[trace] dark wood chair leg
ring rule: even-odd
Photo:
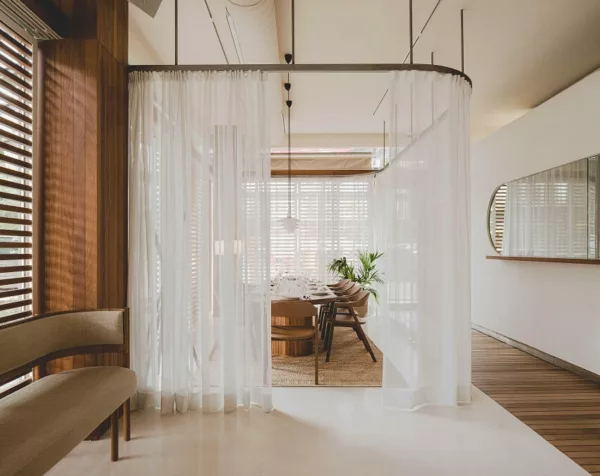
[[[318,329],[321,330],[324,325],[325,307],[326,306],[320,306],[319,310],[318,323]]]
[[[118,452],[118,409],[110,415],[110,421],[111,446],[111,461],[115,462],[119,459]]]
[[[353,329],[357,335],[357,336],[360,340],[364,342],[363,336],[359,330],[360,328],[360,323],[357,327],[356,323],[353,327]]]
[[[329,338],[327,347],[326,362],[329,362],[331,353],[333,340],[334,334],[335,324],[332,322],[329,323],[330,327]]]
[[[130,410],[130,399],[127,399],[123,405],[123,425],[124,441],[130,441],[131,437],[131,433]]]
[[[323,340],[326,349],[327,346],[327,342],[329,330],[329,319],[326,318],[324,322],[323,327],[321,330],[321,340]]]
[[[332,322],[328,319],[325,324],[324,349],[326,352],[329,347],[331,334],[332,325]]]
[[[366,349],[369,353],[370,354],[373,361],[373,362],[377,362],[377,360],[371,346],[367,337],[359,322],[357,320],[357,328],[356,330],[360,333],[360,337],[363,342]]]
[[[314,345],[315,363],[315,386],[319,385],[318,367],[319,365],[319,331],[317,326],[315,325]]]

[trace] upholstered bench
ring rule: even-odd
[[[66,356],[104,352],[118,352],[123,354],[123,366],[91,367],[65,371],[40,378],[0,399],[0,476],[42,475],[65,456],[107,418],[111,418],[111,460],[118,460],[118,411],[123,406],[124,440],[130,439],[129,400],[136,390],[136,375],[129,367],[129,324],[127,310],[96,310],[57,313],[39,316],[0,326],[0,386],[30,372],[35,366],[43,370],[47,361]]]

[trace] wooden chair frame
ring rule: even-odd
[[[0,375],[0,385],[7,383],[17,378],[33,372],[33,381],[38,380],[46,375],[45,369],[46,363],[55,359],[84,354],[119,353],[123,356],[123,367],[130,368],[130,321],[128,308],[120,309],[109,308],[111,309],[88,309],[64,311],[37,315],[30,318],[10,322],[0,325],[0,329],[21,325],[32,321],[60,315],[84,312],[118,311],[123,312],[123,344],[112,344],[75,347],[49,353],[8,372]],[[123,425],[124,441],[130,441],[131,437],[130,406],[130,399],[126,399],[110,416],[111,458],[113,462],[118,460],[118,425],[119,413],[122,408],[123,414]],[[27,381],[0,394],[1,398],[19,390],[31,382]]]
[[[333,303],[325,318],[325,324],[322,330],[324,334],[324,338],[326,353],[326,357],[325,361],[329,363],[333,342],[334,330],[336,326],[343,327],[352,327],[358,337],[363,343],[366,349],[374,362],[378,362],[367,337],[362,328],[362,325],[354,309],[354,306],[362,306],[369,298],[369,293],[366,291],[360,291],[354,300],[337,301]],[[339,315],[344,315],[352,317],[349,322],[339,322],[335,317]]]
[[[338,282],[338,283],[326,285],[331,289],[336,289],[342,287],[346,285],[351,281],[347,279],[344,279]]]

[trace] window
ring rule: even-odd
[[[327,265],[332,259],[344,256],[352,260],[358,250],[369,250],[372,242],[371,203],[373,178],[369,175],[364,176],[337,178],[316,178],[306,177],[292,179],[292,215],[300,220],[299,230],[291,235],[281,228],[279,220],[287,216],[288,206],[288,185],[287,178],[271,179],[271,274],[284,271],[296,273],[305,273],[309,276],[323,280],[331,279],[326,270]]]
[[[32,315],[32,257],[33,252],[32,235],[32,207],[33,201],[32,150],[33,98],[33,44],[0,21],[0,323],[6,322]]]

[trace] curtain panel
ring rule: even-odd
[[[465,80],[456,76],[427,72],[398,72],[392,74],[390,89],[391,118],[390,143],[392,159],[388,167],[375,177],[375,247],[384,254],[380,261],[385,284],[381,286],[378,316],[371,327],[381,326],[375,340],[385,355],[383,383],[387,405],[410,409],[429,404],[452,405],[470,401],[470,209],[469,102],[471,88]]]
[[[326,282],[335,281],[335,277],[327,271],[327,265],[333,259],[345,256],[351,261],[355,261],[356,251],[371,251],[373,231],[373,207],[372,198],[373,178],[371,174],[362,176],[334,177],[293,177],[292,182],[292,215],[300,220],[297,232],[290,234],[282,228],[279,220],[287,216],[288,202],[288,180],[284,177],[271,179],[271,272],[275,274],[281,272],[291,272],[295,274],[308,276]]]
[[[149,73],[135,72],[130,77],[130,248],[129,302],[131,310],[131,361],[138,378],[137,406],[156,406],[164,413],[182,412],[200,408],[204,411],[232,411],[238,406],[258,405],[267,410],[271,409],[269,214],[270,142],[265,96],[265,76],[259,72],[183,72]]]

